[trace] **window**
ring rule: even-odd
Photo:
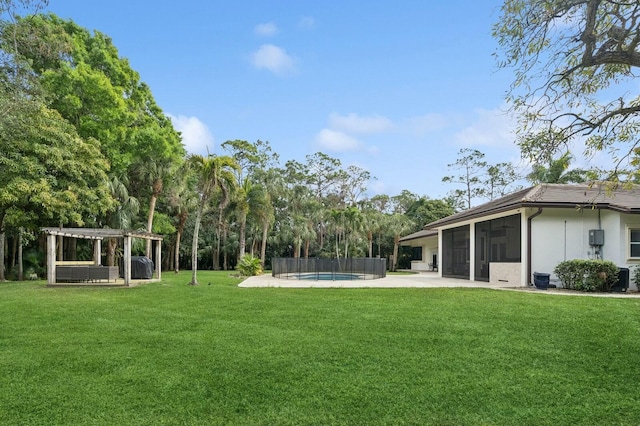
[[[420,261],[422,260],[422,247],[412,247],[412,253],[411,260]]]
[[[640,258],[640,229],[629,229],[629,256],[632,258]]]

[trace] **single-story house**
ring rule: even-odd
[[[533,283],[533,272],[550,274],[551,282],[559,284],[553,273],[555,266],[564,260],[581,259],[608,259],[622,268],[632,268],[640,264],[640,187],[624,188],[612,188],[607,184],[587,185],[539,184],[428,224],[423,231],[403,237],[402,244],[414,247],[417,258],[412,265],[416,269],[429,269],[428,264],[437,258],[437,268],[439,276],[497,283],[511,283],[515,286],[526,286]],[[631,278],[630,289],[637,289]]]
[[[438,230],[424,229],[401,238],[400,239],[401,246],[407,246],[411,247],[412,254],[411,263],[411,270],[422,271],[438,271]]]

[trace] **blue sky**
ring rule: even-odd
[[[490,163],[509,161],[520,163],[520,153],[513,141],[513,121],[505,112],[504,94],[512,80],[510,72],[498,71],[492,54],[498,46],[491,36],[491,24],[499,17],[500,0],[370,2],[358,0],[328,1],[199,1],[163,2],[143,0],[109,1],[51,0],[47,10],[89,29],[109,34],[121,54],[150,86],[160,107],[172,118],[190,152],[223,154],[219,144],[231,139],[268,140],[283,162],[292,158],[304,163],[305,156],[320,151],[341,160],[344,167],[354,164],[369,171],[377,180],[370,183],[370,195],[381,193],[395,195],[404,189],[433,198],[443,197],[453,186],[440,182],[461,148],[475,148],[485,153]]]

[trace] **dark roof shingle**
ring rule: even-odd
[[[640,186],[634,186],[630,188],[614,188],[612,184],[603,183],[596,185],[581,184],[577,185],[571,184],[542,184],[521,190],[497,199],[433,222],[426,225],[424,229],[433,229],[471,219],[515,209],[522,207],[547,207],[558,208],[591,206],[594,208],[614,210],[627,213],[640,213]]]

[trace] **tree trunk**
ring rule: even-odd
[[[186,211],[180,213],[179,217],[179,221],[176,236],[176,240],[174,257],[174,269],[175,273],[179,273],[179,260],[180,252],[181,236],[183,233],[185,226],[188,214]]]
[[[19,240],[20,239],[14,236],[12,239],[12,245],[11,243],[12,248],[11,259],[11,270],[15,269],[17,262],[17,253],[18,249],[17,247]]]
[[[70,238],[68,241],[67,252],[69,261],[70,260],[77,260],[77,239],[75,238]]]
[[[246,235],[246,215],[243,215],[245,216],[241,218],[239,230],[239,254],[238,259],[240,259],[245,255],[246,249],[246,239],[245,241]]]
[[[147,221],[147,232],[150,233],[152,232],[153,220],[155,209],[156,202],[157,198],[156,194],[152,194],[150,201],[148,218]],[[151,258],[151,250],[152,240],[146,240],[146,251],[145,253],[148,258]]]
[[[5,232],[3,231],[1,232],[0,233],[0,282],[2,282],[6,281],[5,272]]]
[[[394,237],[393,262],[392,269],[393,273],[397,270],[398,260],[399,237]]]
[[[176,234],[176,238],[174,250],[174,263],[173,268],[176,275],[179,271],[179,265],[180,249],[181,237],[182,233],[179,229]]]
[[[305,242],[305,246],[304,255],[305,259],[308,259],[309,257],[310,244],[310,240],[308,238]]]
[[[223,270],[228,270],[228,246],[223,252],[223,264],[222,266]],[[226,226],[223,226],[223,231],[222,236],[223,238],[222,245],[226,247],[228,236],[228,230]]]
[[[115,263],[115,259],[117,244],[117,239],[113,238],[109,238],[108,241],[107,246],[108,244],[107,251],[107,257],[106,262],[107,266],[116,266]]]
[[[63,261],[64,259],[64,238],[62,235],[58,235],[60,236],[57,236],[57,260]]]
[[[21,228],[18,232],[18,250],[17,254],[18,258],[18,278],[19,282],[24,280],[23,259],[22,237],[22,232]]]
[[[367,234],[368,246],[368,250],[369,258],[372,258],[373,256],[373,234],[372,232],[368,232]]]
[[[268,232],[268,222],[264,222],[266,223],[263,223],[262,231],[261,252],[260,258],[262,267],[264,268],[266,259],[266,251]]]
[[[198,285],[197,277],[198,247],[198,242],[199,230],[205,204],[206,200],[202,199],[196,215],[193,235],[192,248],[192,277],[190,285]]]

